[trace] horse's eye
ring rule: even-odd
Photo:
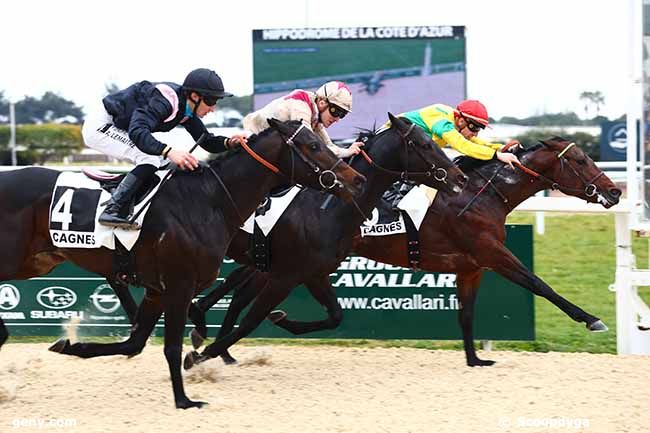
[[[585,165],[586,164],[586,160],[584,159],[580,159],[576,160],[577,164],[581,165]]]
[[[311,144],[311,150],[314,151],[318,151],[319,149],[319,145],[315,142]]]

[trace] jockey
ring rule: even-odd
[[[324,84],[315,92],[297,89],[286,95],[272,101],[264,107],[246,116],[243,121],[244,129],[251,133],[258,133],[269,127],[267,119],[274,118],[282,121],[299,120],[313,131],[334,153],[338,158],[345,158],[360,152],[360,147],[364,144],[360,142],[354,143],[346,149],[341,148],[333,144],[326,129],[347,115],[352,110],[352,95],[350,89],[341,81],[331,81]]]
[[[125,228],[137,228],[129,223],[129,214],[132,202],[139,188],[146,185],[167,158],[182,169],[194,170],[198,165],[198,160],[187,151],[176,149],[157,140],[151,133],[171,130],[180,124],[191,134],[195,141],[208,131],[200,119],[215,109],[218,100],[233,95],[225,91],[220,77],[212,70],[201,68],[189,72],[182,85],[167,82],[155,83],[142,81],[116,93],[107,96],[102,100],[103,106],[86,118],[82,130],[83,137],[87,146],[118,159],[131,161],[137,166],[128,173],[116,188],[105,210],[99,217],[99,223],[109,226]],[[241,136],[226,137],[210,135],[200,146],[210,153],[224,152],[230,145],[246,139]]]
[[[488,125],[488,114],[484,105],[476,100],[464,100],[454,109],[449,106],[441,104],[431,105],[418,110],[400,114],[400,117],[405,117],[425,130],[440,147],[448,145],[463,154],[476,159],[485,160],[496,158],[514,168],[513,163],[520,163],[516,155],[512,153],[501,152],[503,145],[496,143],[491,143],[479,138],[478,133]],[[512,141],[510,145],[518,145],[518,141]]]

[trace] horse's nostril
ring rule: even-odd
[[[615,198],[619,198],[621,196],[622,192],[620,189],[616,188],[613,188],[609,190],[609,194],[613,197]]]
[[[357,186],[362,186],[366,181],[365,177],[361,176],[355,176],[354,180],[354,184]]]
[[[459,180],[462,185],[465,185],[469,179],[465,174],[460,174],[459,176]]]

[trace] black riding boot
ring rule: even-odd
[[[114,191],[110,200],[106,208],[99,218],[99,223],[103,225],[128,229],[136,229],[139,227],[135,221],[132,225],[129,221],[129,212],[136,193],[142,184],[142,181],[132,173],[128,173],[119,184]]]

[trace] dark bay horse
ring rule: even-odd
[[[137,260],[136,279],[130,283],[146,288],[145,297],[137,312],[136,322],[127,341],[111,344],[70,344],[68,340],[60,340],[50,350],[85,357],[102,356],[111,353],[130,353],[141,350],[160,316],[165,313],[164,353],[169,366],[176,408],[200,407],[203,403],[191,401],[185,394],[180,368],[183,332],[189,304],[194,295],[212,284],[217,277],[227,248],[246,216],[250,214],[271,188],[288,180],[318,188],[324,183],[322,174],[326,173],[328,185],[342,184],[351,192],[335,191],[349,198],[360,193],[364,178],[340,160],[308,129],[299,122],[280,122],[270,118],[272,128],[250,139],[251,155],[241,148],[230,151],[210,163],[197,173],[179,173],[171,178],[158,193],[145,219],[140,237],[132,250]],[[41,168],[27,168],[0,174],[0,237],[7,247],[0,252],[0,280],[24,279],[46,274],[57,265],[67,260],[109,279],[113,271],[113,251],[106,249],[60,249],[53,246],[48,231],[48,213],[53,187],[60,172]],[[280,176],[261,164],[262,160],[287,176]],[[0,342],[4,342],[9,334],[2,323]]]
[[[511,281],[550,301],[576,322],[584,322],[590,331],[603,331],[607,329],[603,322],[565,299],[524,266],[504,245],[506,217],[517,205],[541,190],[551,188],[608,208],[618,203],[621,191],[593,162],[582,150],[563,139],[555,137],[525,151],[518,152],[523,165],[522,170],[513,171],[496,161],[481,164],[474,160],[465,159],[473,162],[462,167],[470,179],[462,194],[453,196],[441,190],[428,211],[420,229],[421,269],[430,272],[457,273],[457,288],[461,305],[459,320],[462,330],[467,366],[491,366],[494,361],[478,359],[474,348],[473,329],[474,305],[483,271],[492,270]],[[311,322],[290,321],[282,311],[274,311],[269,317],[273,323],[296,335],[335,327],[340,323],[343,313],[329,285],[306,283],[306,287],[328,312],[328,319]],[[354,239],[353,250],[356,254],[389,264],[408,267],[406,233],[377,237],[362,237],[357,233]],[[250,290],[248,286],[263,283],[263,274],[249,270],[247,287],[235,286],[236,290]],[[200,326],[204,320],[197,308],[191,308],[191,315]],[[200,310],[207,311],[209,299],[201,300]],[[483,189],[490,178],[495,187]],[[458,216],[472,199],[475,199],[462,215]],[[200,343],[200,338],[193,332],[195,344]],[[227,353],[223,361],[232,361]],[[234,293],[232,303],[236,302],[238,295]]]
[[[349,253],[354,235],[363,221],[364,215],[369,215],[389,186],[400,178],[422,183],[439,188],[451,196],[459,194],[467,178],[427,136],[422,129],[404,119],[396,118],[389,114],[392,127],[370,138],[364,148],[369,158],[357,157],[349,164],[367,177],[366,189],[358,201],[361,212],[349,204],[334,200],[330,207],[324,210],[320,207],[322,200],[317,192],[305,190],[300,193],[289,206],[270,233],[271,257],[270,272],[262,274],[262,278],[248,281],[247,289],[238,290],[238,295],[232,300],[229,310],[215,342],[208,346],[201,355],[192,352],[185,359],[185,367],[189,368],[194,364],[222,354],[227,362],[232,360],[225,350],[240,339],[250,334],[268,315],[273,309],[287,297],[292,289],[302,283],[328,294],[334,294],[328,277]],[[229,249],[227,255],[241,264],[251,264],[248,233],[239,231]],[[251,268],[243,267],[236,270],[227,280],[225,286],[244,283]],[[255,301],[236,330],[232,330],[239,313],[255,297]],[[214,302],[225,294],[219,288],[200,302],[209,303]],[[331,300],[336,303],[335,295]]]

